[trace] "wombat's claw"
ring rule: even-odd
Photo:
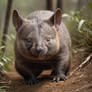
[[[29,80],[28,82],[28,86],[29,85],[37,84],[38,82],[34,80]]]
[[[58,81],[63,81],[67,80],[66,76],[64,75],[57,75],[57,76],[53,78],[53,81],[60,82]]]
[[[37,82],[39,81],[34,78],[30,78],[27,82],[26,80],[26,84],[29,85],[33,85],[39,83]]]

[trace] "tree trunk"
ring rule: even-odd
[[[52,1],[53,0],[47,0],[47,10],[53,10]]]
[[[87,4],[87,1],[91,1],[92,2],[91,0],[78,0],[77,5],[77,9],[80,11],[81,8]]]
[[[63,9],[63,5],[62,0],[57,0],[57,8],[61,8],[62,11]]]
[[[78,0],[77,7],[79,11],[81,7],[81,0]]]
[[[6,45],[7,36],[6,36],[8,33],[8,28],[10,16],[11,12],[12,0],[8,0],[6,11],[5,20],[3,31],[2,42],[1,41],[2,46],[7,46]],[[2,55],[4,55],[6,48],[7,47],[4,47],[2,50]]]

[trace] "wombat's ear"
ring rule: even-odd
[[[57,8],[59,9],[56,9],[55,13],[51,16],[50,20],[53,25],[55,25],[56,28],[58,24],[59,25],[60,25],[62,17],[61,9]]]
[[[15,27],[16,31],[18,31],[18,30],[23,23],[23,18],[19,16],[18,12],[15,10],[13,10],[13,14],[12,19],[13,17],[13,23]]]

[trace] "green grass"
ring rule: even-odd
[[[0,92],[7,92],[4,90],[10,87],[8,86],[0,86]]]
[[[66,23],[68,24],[68,29],[69,27],[70,31],[71,36],[73,45],[73,49],[80,49],[80,48],[84,49],[85,52],[83,53],[86,55],[90,54],[91,52],[92,54],[92,14],[89,13],[92,12],[92,8],[91,8],[88,6],[89,4],[82,9],[82,10],[70,13],[71,14],[67,14],[68,16],[69,21],[67,21],[71,24]]]

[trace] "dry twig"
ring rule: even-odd
[[[82,92],[80,91],[83,90],[85,88],[92,88],[92,84],[89,84],[85,85],[80,88],[76,89],[70,92],[80,92],[78,91]]]
[[[77,68],[70,73],[69,77],[70,77],[77,71],[81,68],[85,66],[85,65],[89,65],[87,64],[91,61],[92,57],[92,52],[86,59],[85,61],[80,64]]]

